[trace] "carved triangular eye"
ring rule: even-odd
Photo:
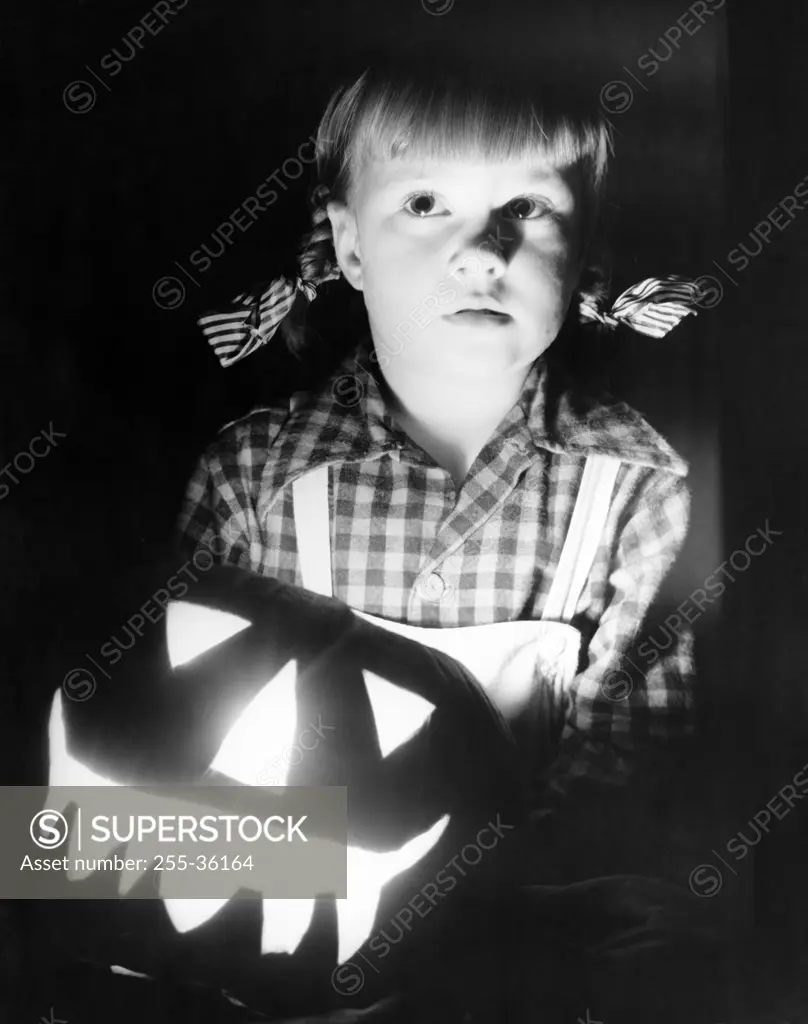
[[[391,683],[370,671],[365,671],[364,675],[367,691],[374,715],[379,743],[383,757],[388,756],[392,751],[412,737],[423,724],[434,709],[434,705],[418,695]]]
[[[169,660],[172,668],[176,668],[199,656],[249,626],[250,622],[236,615],[188,602],[173,602],[168,603],[166,610],[166,634]]]

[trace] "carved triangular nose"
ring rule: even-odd
[[[262,785],[271,778],[273,785],[286,785],[289,766],[289,753],[295,747],[297,718],[296,691],[297,662],[293,660],[285,665],[277,675],[266,684],[245,709],[228,733],[210,767],[244,785]]]

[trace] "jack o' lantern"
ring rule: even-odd
[[[238,569],[215,567],[200,577],[183,600],[167,602],[165,616],[132,647],[88,700],[75,701],[56,691],[50,715],[50,786],[139,785],[162,783],[347,786],[348,793],[348,898],[297,899],[53,901],[48,910],[52,929],[62,927],[70,953],[120,971],[206,984],[255,1009],[286,1013],[317,1012],[333,1006],[362,1005],[405,986],[480,916],[478,907],[508,881],[508,832],[520,823],[523,805],[518,755],[507,725],[474,678],[452,658],[363,620],[341,602]],[[339,968],[347,962],[363,965],[361,984],[340,981]],[[486,828],[494,830],[473,860],[458,858]],[[134,885],[154,884],[150,869]],[[415,916],[413,899],[426,891]]]

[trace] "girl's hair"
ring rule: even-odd
[[[321,120],[316,142],[316,179],[309,195],[313,228],[304,238],[299,257],[301,278],[318,285],[338,267],[326,208],[329,201],[351,202],[364,162],[414,154],[430,158],[472,158],[498,162],[544,158],[556,167],[570,169],[578,181],[583,211],[580,245],[590,258],[578,286],[578,297],[601,298],[606,290],[606,274],[592,256],[592,243],[612,142],[608,125],[599,110],[569,86],[558,87],[511,75],[504,82],[495,80],[473,63],[451,67],[444,54],[439,63],[386,63],[367,69],[354,83],[335,91]],[[308,301],[302,294],[281,327],[290,350],[297,355],[305,348]]]

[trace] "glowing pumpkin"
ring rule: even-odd
[[[340,602],[235,569],[214,568],[201,577],[183,601],[168,603],[165,619],[145,635],[89,700],[74,703],[57,691],[50,709],[50,786],[233,781],[245,785],[346,785],[349,797],[348,899],[218,900],[53,901],[48,914],[67,928],[66,941],[72,953],[126,972],[202,983],[225,991],[252,1008],[295,1013],[368,1002],[408,982],[462,929],[474,903],[498,884],[508,843],[456,876],[457,894],[436,901],[401,935],[401,911],[454,860],[490,822],[518,825],[523,810],[516,747],[501,717],[475,680],[454,660],[361,619]],[[376,965],[356,990],[334,984],[334,969],[349,959]],[[147,875],[118,880],[120,891],[152,882]]]

